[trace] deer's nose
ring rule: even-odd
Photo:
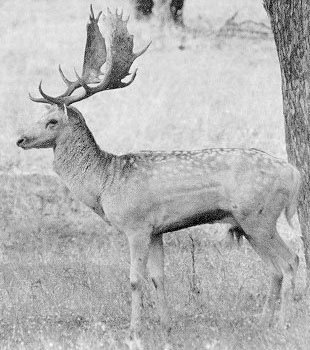
[[[27,138],[23,137],[19,139],[18,139],[16,143],[18,147],[21,147],[25,141],[26,139]]]

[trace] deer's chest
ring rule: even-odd
[[[67,185],[69,189],[75,197],[86,205],[91,209],[104,220],[107,224],[111,225],[111,223],[103,209],[101,203],[100,199],[100,195],[96,192],[98,191],[94,191],[90,188],[87,188],[73,184],[69,185]]]
[[[83,186],[69,183],[68,186],[73,195],[79,200],[92,209],[94,209],[99,205],[98,196],[92,191],[88,189]]]
[[[96,212],[100,211],[99,191],[94,181],[87,181],[81,177],[75,176],[61,176],[65,183],[68,188],[74,197],[79,200],[90,208]]]

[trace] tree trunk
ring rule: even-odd
[[[172,16],[170,10],[170,0],[155,0],[154,5],[154,13],[156,17],[160,20],[162,24],[168,23],[172,21]]]
[[[298,209],[299,220],[300,222],[304,246],[307,269],[307,287],[309,286],[310,276],[310,0],[264,0],[264,6],[270,18],[280,64],[282,81],[283,108],[285,123],[285,131],[287,152],[289,161],[299,169],[302,175],[303,180]]]

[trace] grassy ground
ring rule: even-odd
[[[206,147],[255,147],[285,158],[285,148],[281,98],[280,76],[274,43],[271,39],[228,37],[216,35],[226,20],[239,10],[239,21],[250,19],[269,24],[259,1],[229,0],[192,0],[187,2],[185,10],[186,30],[161,32],[155,22],[147,23],[130,22],[130,31],[135,34],[137,50],[151,39],[153,43],[148,52],[136,62],[139,71],[135,82],[127,89],[99,94],[78,104],[101,147],[111,152],[120,153],[144,149],[194,149]],[[129,254],[125,238],[107,227],[94,215],[57,192],[58,185],[48,182],[41,188],[35,180],[25,186],[16,181],[2,180],[1,184],[0,329],[0,349],[125,349],[130,310],[129,269]],[[225,236],[225,230],[217,225],[167,235],[165,242],[168,298],[172,313],[172,341],[176,349],[310,349],[310,309],[309,300],[299,298],[304,282],[303,260],[298,276],[297,290],[291,313],[289,330],[274,327],[266,330],[257,324],[266,294],[269,277],[260,260],[245,243],[241,249],[231,248],[221,241]],[[0,172],[51,172],[51,151],[21,151],[15,146],[16,136],[44,111],[44,107],[30,102],[27,97],[28,90],[35,94],[39,81],[43,78],[43,86],[51,94],[58,94],[63,88],[57,69],[59,62],[72,78],[73,67],[81,68],[89,2],[85,1],[3,0],[0,4],[2,19],[0,24],[1,46],[1,71],[0,118],[3,131],[0,136]],[[158,326],[153,291],[146,282],[144,304],[145,341],[149,349],[159,349],[163,340]],[[302,256],[298,230],[292,230],[281,220],[279,230],[292,248]],[[95,10],[115,6],[116,0],[93,1]],[[116,4],[130,12],[127,2],[119,0]],[[195,275],[192,268],[192,254],[195,254]]]

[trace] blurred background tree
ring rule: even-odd
[[[150,17],[153,13],[160,18],[162,22],[172,22],[178,25],[183,25],[183,12],[184,0],[132,0],[133,5],[135,10],[135,15],[137,19],[141,19]]]
[[[135,16],[137,19],[141,19],[150,17],[152,13],[152,11],[154,4],[153,0],[132,0],[133,5],[135,12]]]

